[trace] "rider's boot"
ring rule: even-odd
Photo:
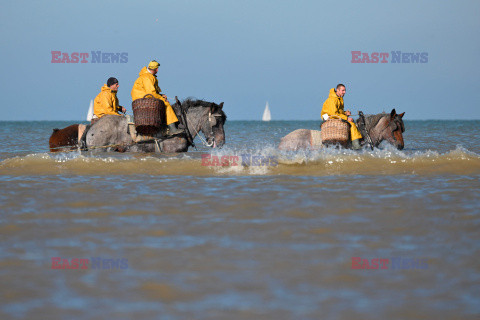
[[[184,131],[180,129],[179,130],[176,126],[176,123],[170,123],[172,124],[168,125],[169,130],[168,135],[170,136],[182,133]]]
[[[355,139],[357,140],[353,140],[352,143],[352,149],[355,150],[360,150],[361,148],[360,139]]]

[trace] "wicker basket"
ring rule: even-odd
[[[152,94],[147,94],[143,98],[132,101],[132,107],[134,115],[134,119],[135,127],[138,132],[142,134],[152,134],[158,131],[161,125],[166,123],[165,116],[165,105],[163,101],[159,99],[154,98]]]
[[[339,144],[344,146],[347,145],[350,139],[349,135],[350,131],[350,125],[346,121],[339,119],[331,119],[324,122],[321,126],[321,135],[323,144]]]

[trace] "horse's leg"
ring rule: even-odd
[[[186,138],[180,137],[174,137],[169,139],[163,140],[160,144],[161,152],[171,153],[186,152],[188,151],[188,143]]]

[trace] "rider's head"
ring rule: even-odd
[[[337,96],[342,97],[345,95],[346,90],[345,85],[342,84],[338,84],[336,87],[335,93],[336,91]]]
[[[158,72],[158,68],[160,65],[157,61],[153,60],[151,61],[150,61],[147,68],[148,68],[148,71],[154,75]]]
[[[118,91],[119,85],[119,83],[117,79],[113,77],[110,77],[107,81],[107,86],[113,91]]]

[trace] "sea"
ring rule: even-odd
[[[405,116],[404,149],[399,151],[384,141],[378,149],[357,151],[331,148],[317,150],[279,151],[277,147],[282,137],[297,128],[319,129],[318,121],[226,121],[226,145],[220,149],[207,148],[197,137],[197,148],[181,154],[149,154],[90,151],[49,152],[48,141],[53,129],[72,125],[73,121],[0,122],[0,319],[480,319],[480,121],[409,121]]]

